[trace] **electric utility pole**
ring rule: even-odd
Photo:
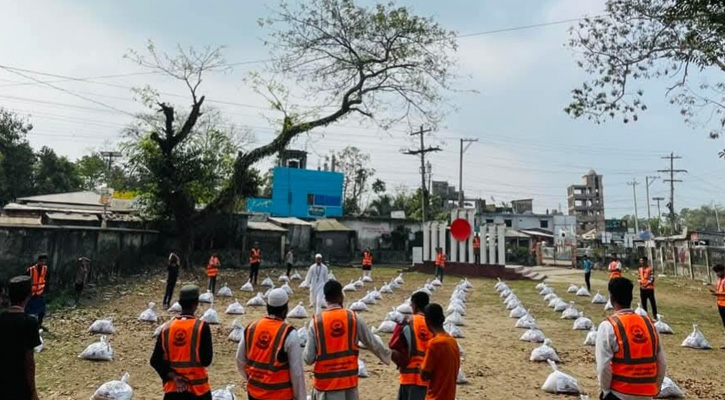
[[[682,180],[674,179],[676,173],[686,173],[689,171],[682,169],[674,169],[674,160],[683,158],[672,153],[669,156],[661,157],[663,159],[670,159],[670,165],[669,169],[658,170],[658,172],[668,173],[670,177],[669,179],[664,179],[663,182],[670,182],[670,201],[668,205],[670,211],[669,213],[669,217],[672,228],[672,233],[674,234],[676,227],[676,220],[674,200],[674,184],[677,182],[682,182]]]
[[[657,201],[658,216],[658,220],[662,221],[661,220],[661,213],[660,202],[665,200],[665,198],[663,197],[653,197],[652,199],[656,201]]]
[[[421,214],[423,223],[425,223],[427,215],[428,192],[426,188],[426,171],[425,154],[429,152],[440,151],[442,150],[438,147],[425,147],[424,138],[425,134],[432,131],[429,129],[424,129],[422,124],[418,132],[412,132],[410,136],[420,135],[420,149],[416,150],[408,150],[404,152],[404,154],[420,156],[421,188],[422,205]]]
[[[647,211],[648,218],[647,223],[647,228],[651,233],[651,220],[650,203],[649,188],[652,183],[657,179],[659,179],[659,176],[646,176],[646,189]]]
[[[479,139],[461,138],[460,141],[459,171],[459,207],[462,208],[464,207],[463,176],[463,155],[473,142],[477,142]],[[464,149],[464,142],[468,143]]]
[[[627,182],[627,186],[628,185],[632,186],[633,190],[634,202],[635,224],[635,235],[639,235],[638,214],[637,202],[636,193],[636,186],[640,184],[633,178],[632,182]]]
[[[100,154],[103,157],[107,159],[107,170],[106,183],[109,188],[110,186],[111,175],[112,171],[113,159],[122,157],[122,153],[115,151],[101,151]]]

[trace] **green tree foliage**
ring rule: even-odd
[[[32,149],[26,139],[27,133],[32,129],[32,125],[24,119],[9,111],[0,108],[0,206],[12,201],[17,198],[35,194],[33,171],[35,163],[35,156]]]
[[[393,195],[389,194],[382,194],[372,201],[366,211],[366,215],[386,217],[390,217],[391,212],[396,211],[404,211],[407,218],[420,221],[422,217],[422,193],[420,188],[413,192],[402,190]],[[430,195],[429,197],[429,203],[427,207],[430,220],[446,221],[448,218],[448,214],[443,207],[441,199],[437,196]]]
[[[678,106],[680,114],[695,127],[708,130],[711,138],[719,137],[725,128],[725,14],[725,2],[718,0],[607,0],[605,14],[582,21],[571,32],[570,46],[579,56],[578,65],[593,78],[573,91],[573,101],[565,110],[574,117],[584,117],[597,122],[619,117],[625,122],[636,121],[640,113],[647,109],[644,91],[635,86],[639,80],[657,80],[666,84],[666,95],[671,103]]]
[[[330,156],[326,157],[326,161],[331,161],[334,157],[335,163],[335,170],[344,174],[343,187],[344,201],[343,208],[345,213],[349,215],[355,215],[360,213],[362,209],[363,196],[369,192],[370,188],[369,181],[375,174],[375,169],[370,166],[370,155],[362,152],[356,147],[352,146],[348,146],[338,152],[332,152]]]
[[[68,192],[81,190],[82,186],[82,181],[74,163],[64,156],[58,156],[52,149],[43,146],[37,155],[37,162],[35,166],[35,191],[40,194],[47,194]]]
[[[82,181],[82,188],[85,190],[94,190],[106,182],[107,170],[107,162],[103,159],[99,153],[94,153],[85,155],[76,161],[76,166],[77,172]]]
[[[725,209],[718,205],[704,205],[698,208],[692,209],[685,208],[681,210],[680,215],[681,223],[690,230],[697,230],[718,231],[718,223],[717,219],[724,216]]]

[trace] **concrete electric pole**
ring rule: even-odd
[[[627,182],[627,184],[633,187],[634,204],[635,222],[635,234],[637,235],[639,234],[638,215],[637,201],[636,194],[636,186],[640,184],[638,183],[634,177],[632,182]]]
[[[657,179],[659,179],[659,176],[646,176],[646,187],[647,213],[648,217],[647,224],[647,228],[651,233],[651,220],[650,203],[649,188],[652,183]]]
[[[674,155],[672,152],[669,156],[661,157],[663,159],[670,159],[670,165],[669,169],[659,170],[657,172],[669,173],[670,178],[662,181],[670,183],[670,201],[668,205],[670,210],[669,215],[673,235],[676,230],[676,218],[674,200],[674,184],[677,182],[682,182],[682,180],[678,180],[674,179],[675,173],[687,173],[688,171],[683,169],[677,170],[674,169],[674,159],[681,159],[682,157]]]
[[[463,155],[473,142],[477,142],[479,139],[467,139],[461,138],[460,141],[459,171],[459,194],[458,198],[459,202],[459,207],[462,208],[464,207],[463,178]],[[464,142],[468,143],[464,149]]]
[[[427,206],[428,192],[426,186],[426,169],[425,154],[429,152],[440,151],[442,150],[438,147],[425,147],[424,138],[425,134],[432,131],[429,129],[425,129],[421,126],[419,132],[411,132],[411,136],[420,135],[420,149],[416,150],[408,150],[404,152],[404,154],[420,156],[421,186],[422,207],[421,212],[422,222],[425,223],[427,215]]]

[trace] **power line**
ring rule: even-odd
[[[674,184],[677,182],[682,182],[682,180],[677,180],[673,178],[676,173],[686,173],[689,171],[682,169],[678,170],[674,169],[674,160],[683,158],[682,157],[673,155],[675,154],[671,152],[669,156],[660,157],[663,159],[669,159],[670,163],[669,169],[659,170],[657,172],[669,173],[670,177],[671,178],[663,180],[663,182],[670,182],[670,201],[668,205],[670,211],[669,215],[673,231],[673,234],[676,227],[676,220],[674,200]]]
[[[410,136],[418,135],[420,138],[420,148],[417,150],[408,150],[403,153],[405,154],[419,156],[421,162],[420,167],[421,177],[422,217],[421,219],[424,224],[426,221],[427,212],[428,194],[426,188],[426,173],[425,154],[429,152],[436,152],[442,150],[438,147],[425,147],[424,138],[425,134],[431,132],[431,128],[424,129],[422,124],[418,132],[412,132]]]

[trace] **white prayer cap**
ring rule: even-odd
[[[274,307],[279,307],[283,306],[288,303],[289,299],[287,292],[284,289],[278,288],[272,289],[268,295],[267,300],[267,305]]]
[[[315,259],[320,258],[320,259],[323,258],[321,254],[319,253],[315,255]]]

